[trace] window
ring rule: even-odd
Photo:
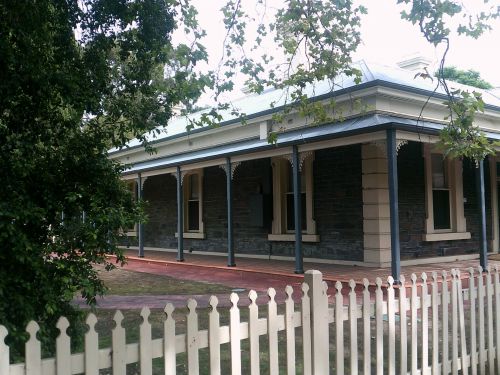
[[[200,209],[199,178],[199,174],[193,174],[188,176],[187,177],[187,192],[188,190],[187,198],[186,221],[186,229],[189,231],[199,231],[200,225],[199,221],[200,217]]]
[[[286,231],[289,233],[295,233],[295,216],[294,203],[293,180],[293,172],[291,164],[287,162],[287,179],[286,200]],[[306,173],[301,173],[301,206],[302,230],[303,232],[307,230],[307,214],[306,183]],[[305,172],[303,168],[303,172]]]
[[[470,233],[466,231],[466,221],[464,216],[463,197],[462,162],[456,159],[444,158],[441,152],[433,150],[431,145],[426,145],[424,150],[426,181],[426,210],[427,214],[426,223],[426,232],[424,235],[424,241],[433,241],[467,239],[470,238]]]
[[[272,241],[295,241],[294,235],[295,231],[293,181],[293,170],[290,162],[285,157],[276,157],[272,159],[273,181],[273,214],[272,233],[268,235],[268,239]],[[313,153],[302,159],[301,180],[301,195],[302,237],[304,242],[319,242],[319,237],[316,233],[316,224],[313,218]]]
[[[202,192],[203,176],[203,172],[200,168],[200,170],[189,171],[184,177],[183,182],[183,201],[184,205],[183,209],[184,221],[184,238],[195,238],[200,239],[204,238],[204,227],[202,217],[203,196]]]
[[[136,181],[134,180],[126,180],[125,182],[129,191],[130,191],[134,201],[138,201],[138,185]],[[132,226],[127,228],[123,231],[126,235],[130,237],[134,237],[137,236],[138,230],[138,224],[136,223]]]
[[[440,154],[431,153],[432,186],[432,192],[434,227],[435,230],[451,230],[451,217],[450,194],[450,190],[448,180],[447,162],[442,158],[444,157]]]

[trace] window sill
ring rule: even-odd
[[[205,233],[201,232],[184,232],[183,234],[183,238],[190,239],[205,239]],[[178,234],[176,231],[175,236],[175,238],[178,238]]]
[[[125,232],[125,235],[128,237],[135,237],[137,236],[137,232],[135,231],[127,231],[129,232]]]
[[[423,235],[423,241],[431,242],[434,241],[441,241],[458,240],[463,240],[472,238],[470,232],[446,232],[444,233],[428,233]]]
[[[294,242],[295,240],[295,235],[293,234],[268,234],[268,240],[270,241],[285,242]],[[302,242],[320,242],[320,237],[319,235],[311,234],[303,234],[302,237]]]

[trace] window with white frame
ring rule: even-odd
[[[202,216],[203,198],[202,184],[203,180],[203,174],[201,168],[200,170],[190,171],[184,177],[183,183],[184,213],[184,237],[201,238],[199,235],[203,236],[203,232],[204,232]]]
[[[129,191],[130,191],[134,201],[138,201],[138,185],[136,181],[134,180],[126,180],[125,182]],[[126,228],[123,231],[127,236],[132,237],[137,236],[138,230],[138,223],[135,223],[133,226]]]
[[[464,216],[463,191],[462,162],[457,159],[445,158],[441,152],[433,149],[431,145],[425,145],[424,151],[426,182],[426,232],[424,235],[424,240],[429,241],[433,241],[466,239],[470,238],[470,233],[466,231],[466,221]]]
[[[291,163],[284,157],[276,157],[272,159],[273,183],[273,214],[272,233],[268,235],[268,239],[274,241],[294,241],[295,225],[294,195],[293,192],[293,171]],[[301,211],[302,237],[304,242],[315,242],[319,241],[319,237],[316,233],[316,225],[313,214],[313,160],[314,156],[311,152],[310,154],[301,156]]]

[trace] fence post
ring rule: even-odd
[[[309,287],[309,292],[311,304],[311,329],[312,333],[311,337],[312,365],[312,373],[316,375],[325,375],[329,374],[329,338],[328,315],[328,297],[326,293],[326,288],[323,282],[321,272],[316,270],[310,270],[305,273],[305,282]]]
[[[8,332],[6,328],[2,325],[0,325],[0,373],[3,374],[8,375],[9,373],[9,366],[10,368],[9,361],[9,356],[10,350],[8,346],[4,343],[5,338],[8,334]]]

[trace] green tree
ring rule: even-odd
[[[6,325],[10,332],[8,339],[16,356],[21,353],[27,320],[35,319],[43,324],[42,339],[46,341],[55,335],[55,320],[61,315],[78,316],[69,301],[80,291],[90,304],[104,289],[92,265],[99,262],[112,267],[105,256],[115,254],[119,262],[124,259],[117,246],[120,239],[120,230],[143,218],[140,204],[135,204],[119,176],[123,168],[107,158],[107,149],[124,147],[129,139],[136,138],[151,152],[150,141],[171,116],[172,107],[180,103],[190,109],[205,89],[214,89],[216,97],[232,89],[236,71],[247,75],[249,88],[257,93],[270,86],[284,91],[285,111],[275,116],[277,122],[289,111],[296,110],[316,124],[330,120],[323,105],[313,100],[314,84],[321,80],[330,80],[332,91],[337,86],[334,77],[340,75],[359,78],[359,72],[351,66],[351,57],[360,41],[359,26],[365,7],[355,5],[353,1],[286,0],[270,22],[265,21],[266,0],[256,0],[255,7],[263,14],[256,22],[244,11],[241,0],[229,0],[223,10],[227,34],[224,40],[224,55],[216,71],[200,74],[194,68],[208,57],[200,40],[206,34],[198,26],[195,9],[185,0],[18,0],[0,0],[0,226],[0,323]],[[451,0],[396,0],[410,7],[402,16],[417,25],[430,43],[449,45],[449,32],[445,20],[465,15],[468,23],[458,25],[458,32],[476,37],[489,28],[492,20],[500,15],[500,7],[481,12],[474,18],[466,13],[459,3]],[[448,133],[447,146],[450,150],[465,137],[468,142],[454,153],[479,159],[493,149],[474,125],[473,114],[483,107],[481,97],[448,91],[452,133]],[[261,43],[270,38],[274,40],[280,61],[269,55],[253,58],[244,53],[250,42],[250,50],[258,50]],[[194,125],[216,124],[221,118],[219,109],[239,110],[221,102],[218,107],[204,114]],[[188,35],[189,44],[173,45],[171,35],[176,28]],[[249,26],[258,31],[255,42],[247,40]],[[438,80],[447,88],[441,67]]]
[[[60,314],[76,319],[79,313],[69,303],[79,291],[89,304],[105,289],[92,265],[98,263],[113,267],[105,256],[116,255],[119,262],[125,260],[118,246],[121,228],[129,227],[143,216],[140,205],[134,203],[130,193],[119,177],[123,167],[106,158],[109,147],[121,147],[133,136],[147,144],[146,133],[169,120],[172,106],[182,101],[195,100],[208,80],[192,71],[195,64],[207,56],[199,44],[173,46],[170,35],[178,22],[190,27],[195,41],[199,36],[192,7],[177,1],[60,0],[18,1],[1,0],[0,5],[0,203],[0,324],[6,325],[9,331],[8,338],[14,357],[22,353],[25,324],[35,318],[42,326],[40,337],[47,345],[56,334],[55,323]],[[165,75],[165,65],[171,69]]]
[[[480,73],[474,70],[470,69],[466,71],[465,70],[461,70],[453,66],[449,67],[445,67],[443,70],[443,78],[452,81],[471,86],[482,89],[491,89],[494,87],[489,83],[480,77]],[[437,77],[438,72],[436,72]]]

